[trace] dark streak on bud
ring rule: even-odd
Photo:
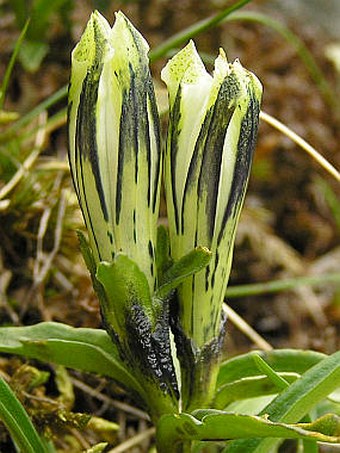
[[[158,150],[160,149],[160,133],[157,109],[150,73],[147,66],[139,69],[136,74],[130,62],[129,64],[130,82],[130,89],[123,92],[123,99],[119,131],[119,153],[117,183],[116,208],[116,223],[119,224],[121,211],[123,175],[125,162],[134,159],[134,172],[135,185],[138,181],[139,161],[141,157],[140,153],[146,152],[146,156],[148,172],[148,187],[147,192],[148,206],[150,206],[152,197],[153,210],[155,211],[156,207],[158,187],[159,183],[160,157],[158,152],[156,164],[155,180],[151,191],[151,163],[153,157],[151,154],[150,127],[148,113],[148,100],[150,101],[152,121],[154,122],[156,139]]]
[[[251,90],[248,89],[249,103],[246,114],[241,124],[240,134],[237,148],[238,148],[236,164],[235,165],[230,195],[223,219],[217,242],[219,245],[223,237],[225,226],[229,218],[234,215],[244,195],[246,190],[254,151],[256,143],[258,128],[260,106],[258,101]]]
[[[181,86],[179,85],[173,107],[170,113],[169,124],[172,125],[171,131],[170,142],[171,179],[172,195],[172,199],[174,211],[176,234],[179,234],[179,219],[177,199],[176,186],[176,164],[178,149],[178,139],[180,132],[179,126],[180,122],[181,116],[180,110],[181,106]],[[174,125],[179,127],[175,129]]]
[[[208,265],[205,270],[205,291],[208,291],[209,287],[209,280],[210,270],[210,266]]]
[[[194,301],[195,295],[195,282],[196,276],[195,273],[192,277],[191,287],[192,286],[191,292],[191,296],[192,300],[190,301],[191,307],[191,329],[192,333],[194,330],[194,326],[196,321],[195,312],[194,314],[195,303],[194,305],[195,299]]]
[[[96,136],[96,112],[95,112],[98,94],[99,80],[98,72],[102,70],[98,68],[91,68],[85,78],[83,84],[78,108],[76,124],[76,135],[75,139],[76,153],[76,168],[78,168],[77,163],[81,163],[82,159],[89,159],[94,177],[102,211],[105,220],[108,221],[108,212],[100,174]],[[80,175],[76,175],[77,181]]]
[[[151,122],[153,125],[156,144],[157,156],[153,156],[154,163],[155,167],[154,177],[154,181],[152,181],[153,188],[152,189],[152,210],[155,214],[157,203],[157,198],[158,188],[161,181],[160,176],[159,178],[161,167],[160,169],[161,163],[160,153],[161,145],[160,126],[157,105],[152,81],[151,74],[147,84],[147,90],[148,98],[150,105]],[[149,152],[149,160],[148,164],[149,168],[149,174],[151,174],[151,157]],[[150,126],[148,122],[148,129],[150,132]]]
[[[109,239],[111,245],[113,245],[113,236],[111,232],[109,231],[107,231],[107,235]]]
[[[233,73],[226,77],[221,85],[215,103],[207,112],[198,136],[189,169],[184,191],[181,216],[182,224],[182,234],[184,234],[185,226],[185,218],[184,214],[186,199],[189,188],[198,182],[198,186],[197,191],[200,198],[208,194],[206,209],[206,218],[209,223],[208,227],[209,237],[211,241],[214,234],[216,217],[217,201],[219,190],[220,178],[222,169],[221,165],[222,161],[224,140],[230,121],[235,109],[234,105],[230,106],[231,101],[236,97],[239,91],[239,84]]]
[[[148,245],[148,249],[150,258],[153,259],[154,259],[154,252],[152,243],[149,239]]]
[[[159,386],[162,391],[178,397],[178,388],[170,351],[170,342],[168,329],[169,325],[168,314],[168,303],[164,301],[163,313],[159,319],[154,332],[151,331],[151,324],[143,309],[137,302],[132,304],[126,312],[126,329],[129,333],[128,340],[128,349],[134,353],[130,360],[138,362],[139,369],[148,377],[152,380],[156,380]]]
[[[178,353],[178,358],[180,362],[183,373],[182,377],[186,382],[181,385],[190,393],[184,397],[186,401],[190,401],[190,397],[195,391],[194,385],[205,387],[201,385],[205,381],[209,386],[209,380],[208,378],[210,369],[218,362],[221,352],[225,336],[226,328],[226,317],[222,314],[220,321],[219,335],[211,340],[209,343],[205,344],[203,348],[199,350],[195,349],[191,338],[188,338],[182,328],[179,321],[179,306],[178,301],[175,297],[170,304],[170,325],[176,341],[176,345]],[[183,410],[187,409],[184,406]]]
[[[135,244],[137,243],[137,239],[136,222],[136,209],[133,209],[133,240]]]
[[[198,184],[198,194],[201,199],[206,192],[208,195],[206,209],[206,214],[209,225],[208,229],[210,238],[212,240],[215,228],[217,203],[222,169],[222,160],[225,137],[230,121],[235,109],[235,106],[229,106],[230,102],[236,95],[239,88],[231,73],[222,83],[216,100],[214,106],[206,135],[206,139],[204,147],[203,156]]]
[[[88,222],[91,224],[86,226],[91,230],[99,255],[100,253],[96,237],[91,218],[88,202],[86,197],[87,193],[85,189],[86,184],[84,179],[83,160],[87,159],[90,161],[102,212],[105,220],[108,221],[108,212],[101,180],[100,175],[96,137],[96,122],[95,107],[97,102],[99,81],[98,68],[94,69],[90,69],[83,82],[77,114],[76,122],[75,143],[75,171],[73,177],[77,191],[79,202],[82,207],[87,214]]]

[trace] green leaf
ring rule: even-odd
[[[259,376],[259,371],[254,362],[254,356],[259,355],[271,367],[277,372],[281,373],[288,372],[302,374],[326,357],[324,354],[318,352],[288,349],[280,349],[267,352],[261,351],[254,351],[230,359],[221,364],[217,382],[217,387],[218,391],[225,385],[244,378],[249,377]]]
[[[156,299],[152,302],[147,278],[134,261],[123,255],[117,255],[112,263],[99,263],[96,277],[105,289],[107,306],[102,306],[104,320],[109,333],[115,341],[118,335],[119,347],[124,361],[145,390],[144,399],[153,417],[158,417],[160,413],[174,412],[177,407],[177,401],[178,395],[176,378],[170,350],[168,307],[166,302]]]
[[[19,37],[16,42],[14,49],[9,62],[6,69],[0,88],[0,111],[2,110],[8,85],[10,80],[13,68],[21,46],[23,45],[23,41],[27,31],[29,23],[29,20],[27,20],[21,32]]]
[[[205,440],[226,441],[239,438],[251,438],[255,436],[263,438],[310,439],[326,442],[339,442],[340,438],[339,430],[340,422],[340,418],[336,416],[328,415],[321,418],[312,423],[291,425],[283,423],[277,423],[270,421],[267,417],[251,416],[211,410],[197,410],[192,415],[184,413],[177,415],[166,415],[161,418],[157,427],[157,438],[160,446],[159,450],[163,453],[171,453],[175,452],[180,443],[195,440]],[[244,448],[243,453],[251,451]]]
[[[30,72],[34,72],[38,70],[43,60],[47,54],[49,50],[49,45],[44,42],[40,41],[27,40],[23,42],[19,52],[20,61],[26,71]]]
[[[265,372],[262,373],[255,364],[254,359],[256,356],[262,358],[278,377],[283,379],[290,383],[294,382],[303,373],[327,356],[317,352],[285,349],[287,350],[276,350],[268,352],[258,352],[254,351],[228,360],[221,365],[217,384],[217,388],[214,403],[214,407],[218,409],[224,409],[231,403],[238,400],[253,398],[268,395],[274,395],[283,389],[270,379]]]
[[[257,354],[253,356],[254,361],[258,369],[264,373],[277,387],[279,389],[286,389],[289,385],[290,384],[271,367]]]
[[[300,420],[316,406],[318,402],[322,400],[339,387],[340,377],[340,351],[330,356],[325,358],[311,368],[299,379],[292,384],[284,391],[280,394],[261,412],[273,421],[277,422],[294,423]],[[246,451],[248,453],[266,453],[271,451],[280,441],[269,438],[264,440],[257,438],[249,440],[241,440],[231,443],[225,450],[226,453],[241,453]],[[330,423],[329,418],[322,417],[318,422],[321,425],[316,428],[321,429],[323,433],[329,433],[332,423],[337,426],[339,437],[339,425],[334,421]]]
[[[127,370],[123,364],[116,349],[105,330],[86,328],[74,328],[61,323],[45,322],[31,326],[21,327],[1,327],[0,332],[0,352],[10,353],[47,362],[57,363],[64,366],[88,372],[92,372],[112,378],[123,386],[142,393],[139,384]]]
[[[0,418],[4,423],[10,433],[12,438],[20,451],[27,453],[46,453],[47,451],[24,408],[7,383],[0,377]]]
[[[194,274],[202,270],[209,264],[212,254],[206,247],[197,247],[177,261],[172,265],[164,275],[164,281],[163,285],[159,287],[155,295],[160,298],[165,297],[171,290],[176,288],[181,283],[189,276]]]
[[[133,305],[137,304],[142,307],[144,312],[149,318],[152,325],[154,325],[154,315],[149,285],[146,276],[139,268],[136,263],[123,254],[117,255],[112,263],[103,262],[99,263],[96,276],[97,280],[101,283],[105,290],[107,305],[104,307],[102,302],[103,315],[106,323],[108,323],[119,336],[123,340],[126,336],[126,320],[129,312]]]
[[[211,17],[202,20],[197,22],[180,32],[172,36],[150,52],[150,59],[152,62],[157,60],[166,55],[171,50],[176,48],[180,46],[195,36],[200,34],[218,25],[229,15],[233,12],[241,8],[252,0],[241,0],[224,9]]]
[[[253,376],[251,377],[247,377],[236,380],[221,387],[216,394],[214,402],[214,407],[218,409],[224,409],[231,403],[238,400],[260,397],[266,395],[274,395],[280,392],[280,388],[266,376]],[[293,382],[300,376],[296,373],[286,372],[288,373],[278,373],[278,375],[289,383]]]

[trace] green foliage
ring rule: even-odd
[[[226,452],[246,451],[267,452],[283,438],[299,438],[330,442],[339,442],[339,422],[337,416],[327,415],[308,424],[298,422],[337,388],[340,377],[340,352],[328,357],[323,354],[308,351],[286,350],[279,350],[268,353],[252,352],[225,362],[221,365],[214,407],[225,408],[226,412],[217,409],[195,411],[191,414],[173,415],[166,415],[161,418],[157,426],[161,453],[174,450],[166,450],[167,445],[173,446],[173,442],[183,442],[196,440],[250,438],[251,440],[236,441],[228,446]],[[143,392],[139,384],[126,368],[109,337],[105,331],[82,328],[74,328],[58,323],[43,323],[30,327],[0,328],[0,351],[61,364],[65,366],[86,371],[99,373],[112,378],[126,388],[142,396]],[[275,398],[256,416],[238,415],[229,411],[227,406],[232,402],[270,394]],[[283,390],[263,376],[262,372],[254,364],[254,356],[261,356],[279,375],[284,377],[290,385]],[[255,441],[253,438],[265,437]],[[229,391],[224,393],[227,385]]]
[[[109,326],[108,331],[85,328],[73,328],[63,324],[47,322],[27,327],[4,327],[0,329],[0,351],[102,375],[112,379],[127,390],[148,409],[157,428],[157,440],[159,452],[201,451],[210,441],[218,442],[225,447],[225,452],[269,453],[276,449],[283,439],[300,439],[305,453],[317,452],[316,442],[340,442],[339,417],[331,414],[322,415],[329,411],[339,413],[339,402],[327,398],[337,387],[340,380],[340,353],[329,356],[312,351],[282,350],[267,352],[253,352],[230,359],[214,367],[217,378],[216,389],[212,384],[203,397],[213,395],[211,408],[203,409],[199,404],[191,406],[188,411],[178,414],[178,393],[170,350],[168,302],[175,289],[188,277],[205,269],[211,259],[211,252],[203,247],[198,247],[176,261],[171,260],[169,239],[165,228],[160,226],[155,250],[159,284],[152,299],[146,277],[135,262],[125,255],[117,253],[112,262],[96,262],[83,235],[79,235],[82,251]],[[29,15],[32,19],[24,42],[25,28],[18,42],[0,91],[0,108],[2,107],[11,71],[17,54],[26,69],[35,71],[48,51],[48,27],[56,13],[67,19],[73,4],[71,0],[48,1],[40,0],[29,2],[14,0],[11,4],[21,29]],[[211,18],[200,22],[172,37],[149,53],[152,61],[164,56],[190,38],[227,20],[252,20],[271,26],[294,45],[327,99],[331,99],[329,89],[310,54],[295,36],[277,23],[259,15],[231,13],[250,1],[244,0],[235,3]],[[22,406],[6,383],[0,378],[0,415],[17,446],[26,452],[47,452],[49,447],[40,439]],[[39,114],[66,96],[65,86],[50,98],[9,126],[0,138],[0,171],[5,181],[9,182],[16,170],[16,159],[21,158],[20,140],[34,134],[39,126],[29,130],[24,130]],[[307,277],[271,285],[230,289],[227,293],[229,297],[293,288],[300,284],[320,284],[320,278]],[[29,201],[33,203],[37,195],[31,191],[33,184],[26,180],[11,203],[24,208]],[[212,371],[204,360],[200,375],[190,364],[190,378],[196,378],[198,393],[202,391],[204,380]],[[338,206],[332,191],[327,185],[323,187],[337,223],[339,223]],[[182,336],[183,343],[177,343],[178,355],[186,358],[186,338]],[[339,283],[339,274],[329,275],[327,282]],[[89,451],[100,451],[107,445],[100,444]],[[108,2],[97,1],[98,7],[108,7]],[[54,120],[64,117],[66,110],[62,110]],[[200,350],[198,357],[205,358]]]
[[[296,423],[312,410],[314,406],[325,398],[333,391],[337,389],[340,381],[340,351],[330,356],[323,359],[316,365],[310,369],[299,379],[282,392],[267,406],[262,411],[259,415],[265,415],[271,420],[277,422],[292,423]],[[280,442],[275,439],[270,438],[262,440],[258,439],[236,441],[225,448],[225,453],[240,453],[246,451],[250,453],[266,453],[271,451]],[[320,432],[329,434],[329,428],[334,429],[335,436],[339,436],[339,422],[337,418],[329,425],[329,419],[323,419],[316,422],[315,428]],[[334,440],[336,443],[340,440]]]
[[[20,355],[29,358],[34,358],[44,361],[49,361],[72,368],[96,373],[110,377],[122,385],[126,385],[131,388],[140,390],[138,383],[122,364],[116,348],[105,331],[98,329],[74,328],[64,324],[52,322],[47,322],[25,327],[4,327],[0,329],[0,351]]]
[[[8,429],[14,442],[21,451],[27,453],[47,453],[48,450],[45,444],[41,439],[37,432],[24,408],[11,389],[0,375],[0,418]]]
[[[25,70],[33,72],[39,68],[42,61],[49,51],[48,36],[48,31],[54,17],[58,14],[64,23],[68,23],[70,13],[73,7],[73,0],[56,0],[52,1],[46,0],[33,0],[29,1],[23,0],[11,0],[10,4],[15,14],[17,23],[19,28],[23,28],[26,21],[30,18],[30,24],[27,32],[25,41],[22,43],[19,54],[19,59]]]
[[[155,296],[161,298],[167,296],[172,290],[176,288],[188,277],[202,270],[209,264],[212,254],[206,247],[198,247],[197,248],[188,253],[170,266],[163,276],[163,282],[157,290]]]
[[[196,411],[191,415],[183,413],[179,415],[165,415],[159,420],[157,433],[162,453],[171,453],[180,451],[180,443],[196,440],[200,440],[209,441],[210,440],[227,442],[233,439],[258,437],[261,438],[311,439],[315,441],[332,442],[338,442],[340,438],[339,434],[340,418],[334,415],[327,415],[310,423],[303,423],[294,425],[290,424],[272,422],[265,416],[260,417],[229,413],[209,409]],[[243,443],[243,449],[236,450],[240,452],[250,452],[252,441],[247,444]],[[236,451],[227,447],[224,452]],[[263,452],[270,450],[257,450]]]

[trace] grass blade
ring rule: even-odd
[[[338,108],[337,100],[333,90],[328,83],[323,73],[311,52],[309,50],[300,38],[288,28],[279,21],[265,14],[245,11],[235,12],[224,19],[227,21],[231,21],[238,20],[255,22],[269,27],[278,33],[290,44],[294,47],[299,57],[306,67],[315,83],[317,84],[325,100],[329,105],[337,110]]]
[[[15,45],[14,50],[11,57],[8,65],[6,69],[3,81],[1,85],[0,92],[0,111],[3,107],[6,93],[12,72],[16,59],[24,38],[26,34],[28,27],[30,21],[28,19],[25,24]]]
[[[287,349],[276,350],[264,352],[254,351],[230,359],[221,364],[217,384],[217,390],[225,385],[247,377],[254,377],[260,374],[254,363],[254,355],[260,356],[272,368],[278,373],[293,372],[301,375],[309,369],[323,360],[326,356],[322,353],[310,351]]]
[[[274,422],[295,423],[302,419],[319,402],[328,396],[330,393],[338,388],[340,380],[340,350],[322,360],[316,365],[310,369],[299,379],[291,385],[277,397],[264,409],[260,415],[264,415]],[[248,453],[269,453],[281,440],[270,438],[264,439],[254,438],[249,440],[242,439],[231,443],[224,451],[226,453],[241,453],[246,451]]]
[[[172,36],[150,52],[150,61],[153,62],[168,54],[169,51],[176,48],[180,46],[184,43],[188,41],[195,36],[216,26],[220,24],[224,20],[233,12],[241,8],[252,0],[240,0],[217,14],[209,18],[200,21],[176,34]]]
[[[226,295],[227,298],[232,298],[250,296],[273,293],[294,289],[300,286],[308,285],[312,287],[317,287],[332,284],[340,286],[340,273],[330,273],[323,275],[291,278],[275,280],[269,282],[231,286],[227,288]]]
[[[0,377],[0,418],[6,426],[14,442],[21,451],[27,453],[46,453],[47,451],[44,445],[25,410],[7,383]]]

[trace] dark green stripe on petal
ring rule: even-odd
[[[196,349],[200,349],[219,333],[223,298],[230,271],[236,228],[246,189],[257,135],[259,110],[262,89],[259,81],[238,62],[229,65],[222,50],[216,61],[213,77],[208,75],[192,42],[187,47],[174,56],[163,70],[162,77],[168,86],[170,107],[165,179],[172,259],[176,260],[196,246],[206,246],[212,251],[212,258],[206,269],[189,278],[178,288],[179,308],[181,327]]]
[[[177,162],[178,150],[178,138],[180,133],[181,107],[181,86],[179,86],[174,103],[170,111],[169,126],[169,145],[170,151],[167,151],[170,153],[171,185],[172,194],[171,201],[173,205],[174,213],[174,221],[176,230],[176,234],[179,234],[179,208],[177,200],[178,200],[179,194],[177,194],[176,181]]]
[[[100,206],[105,220],[108,221],[108,210],[106,204],[104,192],[100,173],[96,135],[96,107],[98,95],[99,77],[101,70],[96,68],[95,70],[91,69],[88,73],[83,83],[83,87],[81,92],[76,123],[76,164],[78,161],[77,169],[82,169],[82,161],[89,160],[95,181],[97,192],[100,202]],[[84,187],[84,182],[79,185],[79,179],[84,173],[80,170],[81,175],[76,171],[76,179],[78,187]]]
[[[217,240],[218,246],[221,242],[226,224],[229,218],[237,214],[234,212],[241,209],[240,202],[242,202],[247,187],[247,183],[249,178],[252,161],[257,139],[259,119],[260,107],[259,100],[255,96],[252,90],[248,89],[249,102],[247,110],[240,127],[240,134],[237,146],[237,154],[230,194]]]

